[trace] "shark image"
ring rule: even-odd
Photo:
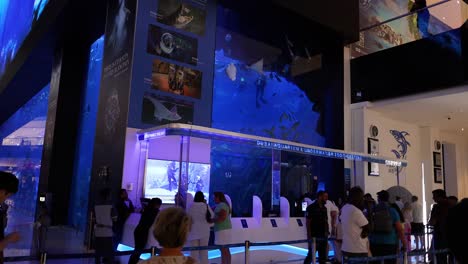
[[[145,95],[145,98],[152,102],[154,106],[154,116],[157,120],[162,121],[162,120],[175,121],[182,119],[180,115],[177,112],[177,107],[175,106],[170,110],[160,101],[155,98],[151,97],[152,96]]]
[[[407,141],[406,136],[407,136],[411,135],[408,132],[404,131],[390,130],[390,132],[397,142],[398,143],[397,148],[397,149],[392,150],[392,151],[398,159],[402,159],[406,158],[406,154],[408,150],[408,146],[411,146],[410,142]]]

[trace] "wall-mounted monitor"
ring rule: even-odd
[[[174,197],[178,190],[180,169],[178,161],[168,160],[148,159],[146,162],[146,167],[144,185],[144,198],[151,198],[158,197],[165,203],[174,203]],[[202,163],[188,162],[188,192],[194,195],[198,191],[202,191],[208,201],[210,178],[210,164]],[[186,162],[182,162],[182,175],[185,175]]]

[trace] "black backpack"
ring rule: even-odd
[[[381,234],[385,234],[390,233],[394,230],[393,220],[390,213],[390,209],[388,205],[384,204],[379,204],[374,207],[373,213],[372,211],[371,215],[370,220],[371,233]]]

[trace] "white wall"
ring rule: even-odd
[[[392,150],[398,150],[398,143],[389,130],[405,131],[410,134],[406,136],[406,140],[411,144],[408,148],[406,158],[408,162],[408,166],[402,170],[399,176],[399,185],[404,187],[414,194],[421,197],[422,193],[421,176],[420,137],[419,127],[413,124],[406,123],[390,119],[385,117],[381,114],[372,110],[366,109],[366,117],[364,125],[364,141],[366,145],[365,150],[367,150],[367,139],[369,136],[369,126],[374,125],[379,128],[379,134],[377,138],[379,141],[379,155],[390,157],[396,157]],[[370,176],[366,176],[365,185],[366,192],[375,193],[383,189],[387,189],[398,184],[395,170],[384,165],[380,165],[380,176],[376,177]],[[364,166],[365,175],[367,175],[367,165]]]
[[[436,151],[434,144],[435,140],[455,145],[456,160],[451,164],[456,164],[456,174],[455,179],[447,179],[447,195],[455,195],[461,198],[468,196],[468,166],[467,162],[468,156],[468,138],[465,136],[441,131],[440,128],[428,127],[421,127],[415,124],[387,118],[384,114],[371,109],[372,105],[368,102],[352,105],[351,122],[352,120],[352,150],[358,152],[367,152],[367,138],[370,137],[369,129],[372,124],[379,128],[379,134],[377,138],[379,141],[379,155],[391,157],[395,157],[391,150],[397,149],[397,142],[389,131],[392,130],[405,131],[409,133],[406,138],[410,143],[407,154],[408,167],[404,169],[400,176],[400,184],[422,200],[423,194],[423,187],[422,178],[424,174],[424,180],[427,209],[429,213],[430,205],[433,203],[431,191],[437,189],[444,189],[444,183],[434,183],[434,176],[433,152]],[[363,187],[365,191],[375,195],[379,190],[386,189],[397,184],[396,175],[387,167],[380,164],[380,176],[376,177],[372,176],[368,176],[367,168],[367,164],[361,164],[357,169],[357,180],[356,185]]]
[[[460,197],[468,197],[467,178],[468,177],[467,170],[467,157],[468,159],[467,150],[467,142],[466,137],[457,134],[446,132],[440,132],[440,141],[443,143],[449,143],[455,145],[456,158],[455,162],[456,164],[456,179],[453,180],[447,179],[447,195],[454,195]],[[447,178],[450,175],[446,175]]]

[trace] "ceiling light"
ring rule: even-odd
[[[447,17],[443,17],[444,21],[446,18]]]
[[[460,1],[457,0],[457,4],[460,4]]]
[[[461,128],[461,131],[464,131],[464,128]]]

